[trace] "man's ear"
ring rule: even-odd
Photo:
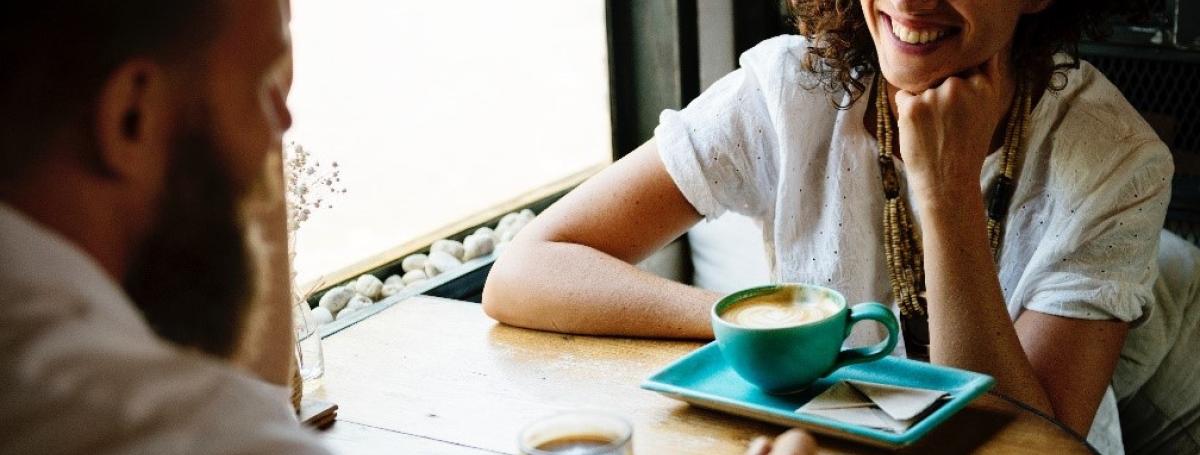
[[[164,169],[170,144],[172,119],[175,113],[171,100],[171,85],[166,72],[160,65],[147,60],[131,60],[112,72],[102,87],[98,97],[94,130],[96,135],[98,165],[102,166],[104,172],[116,178],[136,178],[154,175]]]
[[[1024,0],[1021,12],[1023,14],[1034,14],[1042,12],[1053,4],[1054,0]]]

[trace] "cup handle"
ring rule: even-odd
[[[849,321],[846,326],[843,338],[848,337],[854,325],[859,322],[869,320],[876,321],[884,325],[888,332],[887,339],[873,346],[857,348],[843,349],[839,354],[834,369],[854,364],[873,361],[888,355],[894,350],[898,342],[899,329],[897,320],[890,310],[882,304],[873,302],[867,302],[853,306],[849,312]]]

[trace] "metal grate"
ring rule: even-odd
[[[1083,58],[1094,65],[1118,87],[1134,107],[1146,116],[1174,152],[1181,153],[1200,154],[1200,63],[1169,60],[1156,60],[1127,57],[1087,55]]]
[[[1176,51],[1165,52],[1146,48],[1099,45],[1090,47],[1090,53],[1086,47],[1083,58],[1093,64],[1117,86],[1133,106],[1140,111],[1171,149],[1175,157],[1176,168],[1171,205],[1165,227],[1200,246],[1200,60],[1195,53]]]
[[[1170,231],[1191,242],[1196,245],[1200,246],[1200,223],[1190,222],[1180,219],[1173,219],[1169,218],[1166,223],[1165,228]]]

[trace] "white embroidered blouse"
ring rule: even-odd
[[[877,161],[877,141],[862,125],[868,99],[865,95],[844,110],[836,109],[830,97],[800,65],[808,43],[800,36],[781,36],[765,41],[741,56],[739,69],[724,77],[681,111],[665,110],[655,133],[662,160],[677,186],[699,213],[712,219],[729,210],[751,217],[761,223],[773,280],[814,283],[841,290],[851,302],[892,300],[882,241],[882,192]],[[1169,199],[1173,163],[1168,149],[1107,78],[1085,62],[1080,68],[1068,71],[1065,89],[1047,92],[1033,110],[1017,186],[1005,224],[999,279],[1010,316],[1015,320],[1026,309],[1072,318],[1138,321],[1150,307],[1158,241]],[[1105,453],[1122,453],[1116,403],[1110,387],[1097,413],[1088,441]],[[988,156],[981,175],[981,198],[996,176],[999,152]],[[903,181],[904,163],[896,161]],[[914,213],[919,228],[921,213]]]

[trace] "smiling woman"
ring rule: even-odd
[[[1167,147],[1107,78],[1075,56],[1077,41],[1116,1],[795,0],[791,2],[800,35],[770,38],[741,55],[739,68],[712,85],[684,109],[664,111],[652,140],[594,177],[539,216],[495,263],[483,294],[484,310],[501,322],[537,329],[605,335],[711,338],[708,311],[717,294],[647,274],[632,266],[700,221],[733,212],[753,219],[761,229],[773,282],[816,283],[840,291],[851,301],[894,302],[904,337],[895,354],[993,375],[998,391],[1063,422],[1105,453],[1122,452],[1116,399],[1110,383],[1127,331],[1152,311],[1156,252],[1169,197],[1173,164]]]
[[[828,90],[843,90],[860,96],[866,88],[861,78],[879,68],[881,57],[872,38],[871,29],[891,27],[898,41],[921,44],[948,37],[961,32],[964,24],[947,23],[939,24],[924,17],[918,22],[899,23],[899,29],[894,28],[896,21],[885,12],[877,16],[879,21],[867,21],[861,8],[843,6],[842,2],[833,0],[788,0],[788,5],[800,33],[812,37],[823,45],[811,48],[805,62],[806,70],[826,75],[823,82]],[[1052,2],[1036,2],[1046,9],[1036,16],[1027,17],[1017,24],[1007,24],[1017,27],[1013,35],[1013,66],[1030,79],[1040,79],[1056,70],[1060,72],[1072,66],[1075,62],[1053,62],[1052,55],[1084,37],[1101,35],[1103,21],[1114,13],[1145,10],[1144,0],[1122,1],[1057,0]],[[1003,8],[1011,7],[1018,2],[994,2],[992,7]],[[986,23],[998,15],[984,15],[977,18]],[[932,50],[932,46],[910,48],[914,50]],[[923,0],[904,3],[939,3]]]
[[[447,2],[397,2],[389,0],[293,0],[293,28],[296,82],[289,102],[296,120],[288,138],[301,144],[322,162],[338,162],[346,194],[333,199],[333,209],[315,212],[298,236],[298,282],[308,282],[350,267],[367,258],[593,166],[612,160],[604,1],[599,0],[498,2],[482,0]]]

